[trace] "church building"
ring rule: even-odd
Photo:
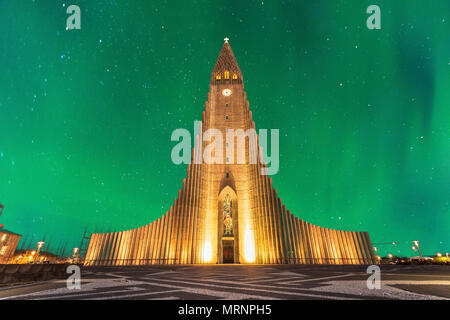
[[[156,220],[140,228],[118,232],[92,234],[85,259],[85,265],[203,264],[220,264],[224,263],[251,264],[373,264],[375,257],[368,233],[336,230],[316,226],[300,219],[289,211],[278,196],[271,179],[265,172],[267,165],[261,159],[262,150],[257,135],[248,135],[243,145],[246,160],[238,161],[239,150],[229,155],[230,140],[218,141],[226,152],[219,153],[220,161],[195,161],[202,158],[204,150],[211,144],[197,135],[191,161],[187,168],[187,175],[174,203],[166,213]],[[210,86],[199,132],[206,135],[209,129],[219,130],[225,138],[230,130],[250,133],[255,127],[243,83],[243,75],[226,38],[211,75]],[[256,161],[252,161],[252,152],[256,153]]]

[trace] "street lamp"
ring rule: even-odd
[[[442,257],[442,254],[441,253],[437,253],[437,257]]]
[[[413,242],[418,251],[421,258],[422,258],[422,256],[419,245],[419,241],[416,240],[414,241]]]
[[[373,247],[376,254],[377,260],[378,263],[380,259],[380,257],[378,255],[378,248],[377,247]]]
[[[73,253],[73,259],[75,262],[75,263],[79,262],[76,260],[78,260],[77,258],[77,254],[79,250],[79,248],[74,248]]]
[[[37,252],[35,259],[35,261],[38,261],[39,254],[42,247],[44,246],[45,242],[43,241],[39,241],[37,244],[38,249]]]

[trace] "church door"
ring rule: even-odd
[[[223,263],[234,263],[234,240],[223,240]]]

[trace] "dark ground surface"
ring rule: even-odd
[[[66,280],[55,280],[43,282],[0,287],[0,299],[106,299],[110,300],[143,299],[209,299],[331,299],[450,299],[450,266],[405,266],[389,265],[381,266],[381,289],[369,290],[366,283],[369,276],[364,266],[323,266],[261,265],[199,265],[195,266],[168,266],[114,267],[83,268],[81,274],[81,290],[67,290]]]

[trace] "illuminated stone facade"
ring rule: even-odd
[[[244,162],[238,162],[239,149],[235,149],[233,162],[228,153],[229,147],[227,139],[213,141],[224,149],[208,153],[212,140],[207,139],[209,129],[218,129],[225,138],[229,129],[241,129],[245,132],[255,128],[243,84],[242,74],[229,44],[225,41],[211,76],[210,90],[205,106],[199,131],[201,135],[196,136],[192,156],[193,163],[188,165],[187,176],[173,206],[159,219],[140,228],[120,232],[92,234],[85,261],[85,265],[119,265],[225,263],[297,264],[371,264],[374,260],[374,255],[368,234],[364,232],[339,231],[318,227],[297,218],[283,204],[272,184],[272,179],[267,175],[261,174],[262,170],[267,170],[267,165],[259,161],[251,162],[250,150],[254,150],[258,160],[263,150],[254,146],[259,146],[258,135],[252,136],[244,143],[245,157]],[[216,157],[219,163],[207,164]],[[209,154],[205,162],[204,153]]]
[[[0,264],[4,264],[11,263],[11,260],[15,252],[21,237],[22,236],[2,228],[0,228]]]

